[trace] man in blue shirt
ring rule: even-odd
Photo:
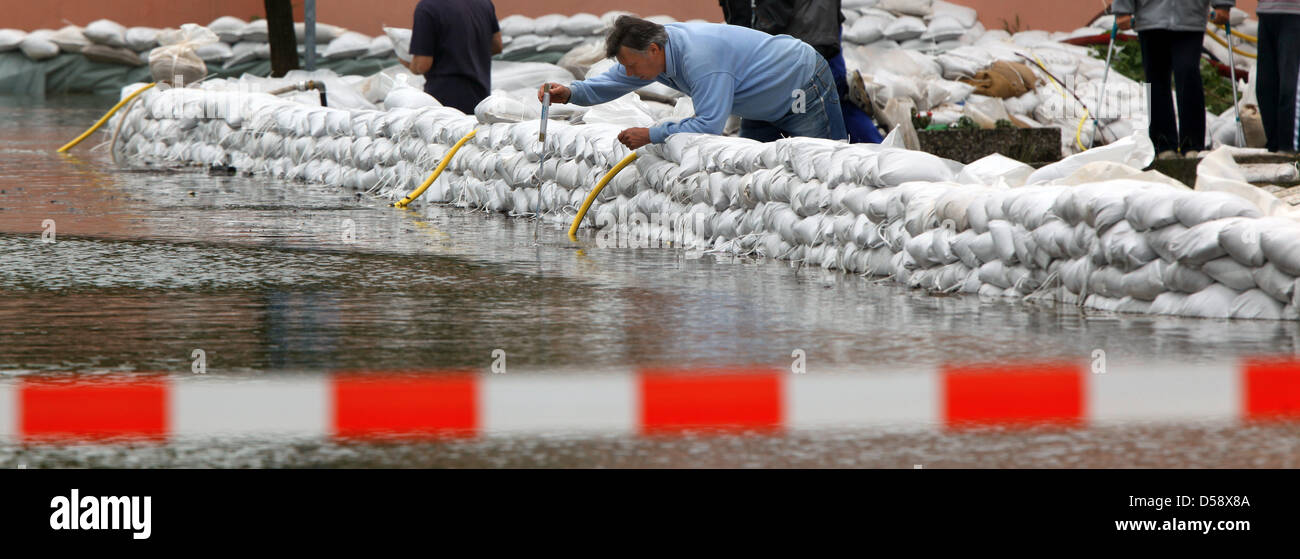
[[[490,94],[491,55],[502,52],[502,40],[494,7],[490,0],[421,0],[415,8],[410,49],[412,60],[406,65],[413,73],[425,75],[425,91],[437,99],[442,105],[455,108],[467,114],[473,114],[475,106]]]
[[[742,118],[741,136],[770,142],[784,136],[800,136],[847,140],[838,94],[828,64],[811,46],[788,35],[773,36],[753,29],[720,24],[698,23],[659,24],[625,15],[616,21],[606,41],[606,55],[620,62],[604,74],[569,85],[544,84],[538,94],[540,99],[548,89],[554,102],[588,106],[607,102],[657,81],[691,96],[696,113],[693,117],[648,128],[629,128],[621,133],[618,140],[633,150],[649,143],[662,143],[668,135],[680,132],[721,134],[730,115],[735,114]]]

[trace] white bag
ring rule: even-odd
[[[23,40],[27,35],[25,31],[14,29],[0,29],[0,52],[4,52],[18,49]]]
[[[94,43],[114,47],[124,47],[127,45],[125,37],[126,28],[120,24],[106,19],[101,19],[88,24],[84,29],[83,33],[87,39]]]
[[[155,49],[149,53],[149,63],[151,74],[155,81],[175,84],[174,80],[178,77],[184,80],[184,84],[191,84],[197,82],[207,76],[207,65],[195,52],[199,47],[219,41],[217,35],[204,27],[194,24],[184,24],[180,30],[167,30],[159,33],[158,37],[159,43],[167,45]]]
[[[358,58],[369,52],[372,42],[372,38],[363,34],[352,32],[347,32],[330,42],[322,56],[328,60]]]
[[[223,16],[214,20],[207,26],[209,30],[217,34],[220,39],[224,42],[232,44],[240,41],[241,32],[249,23],[233,16]]]
[[[384,27],[384,31],[392,44],[393,50],[399,59],[405,62],[411,61],[412,57],[409,51],[412,34],[412,29]]]
[[[126,31],[125,38],[127,47],[137,52],[142,52],[150,50],[158,45],[157,37],[160,31],[159,29],[147,27],[132,27]]]
[[[44,32],[38,31],[26,35],[19,44],[20,50],[29,58],[37,61],[49,59],[55,57],[59,54],[60,50],[59,46],[47,38],[52,32],[45,30]]]

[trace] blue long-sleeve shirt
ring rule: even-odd
[[[681,132],[721,134],[729,116],[734,114],[746,119],[774,122],[789,113],[795,100],[794,91],[803,88],[812,77],[820,57],[811,46],[788,35],[772,35],[744,27],[707,23],[674,23],[665,26],[669,38],[665,47],[666,70],[653,80],[689,95],[694,105],[696,115],[675,123],[663,123],[649,128],[652,143],[662,143],[667,136]],[[571,93],[570,102],[585,106],[607,102],[648,85],[651,81],[628,76],[623,65],[617,64],[605,73],[570,85]]]

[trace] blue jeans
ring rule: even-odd
[[[826,61],[819,57],[817,68],[812,77],[802,90],[803,103],[801,108],[797,94],[791,96],[791,110],[778,120],[771,122],[742,119],[739,136],[763,142],[774,141],[782,137],[810,137],[840,140],[847,138],[839,97],[830,68]]]
[[[883,138],[873,120],[860,108],[856,104],[846,101],[849,90],[846,67],[841,53],[828,60],[841,101],[841,105],[846,128],[851,143],[881,143]]]

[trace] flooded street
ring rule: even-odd
[[[1296,355],[1300,326],[1293,322],[1209,320],[1099,313],[1056,304],[927,294],[857,276],[769,260],[689,253],[674,248],[600,249],[585,230],[575,246],[558,225],[527,220],[450,208],[399,210],[363,192],[256,177],[214,175],[200,168],[158,169],[114,164],[100,133],[68,156],[53,151],[100,116],[112,99],[75,96],[37,101],[0,97],[0,410],[0,466],[5,467],[1032,467],[1297,467],[1300,457],[1295,370],[1248,365],[1256,358]],[[40,439],[31,410],[63,410],[62,389],[161,385],[159,437],[141,439],[133,426],[92,441]],[[435,413],[442,396],[400,403],[382,396],[466,377],[467,428],[449,438],[442,419],[359,427],[342,416],[374,383],[346,379],[395,379],[366,404]],[[1064,407],[1015,407],[1048,400],[1042,378],[1064,378]],[[701,382],[696,400],[659,379],[682,374]],[[209,406],[219,391],[224,402],[264,402],[191,413],[185,401]],[[974,364],[994,381],[970,388],[958,369]],[[42,416],[47,434],[78,432]],[[980,407],[991,399],[1012,401],[1010,413]],[[733,390],[756,390],[757,413]],[[999,374],[1011,374],[1011,393],[999,392]],[[858,389],[866,400],[835,398]]]

